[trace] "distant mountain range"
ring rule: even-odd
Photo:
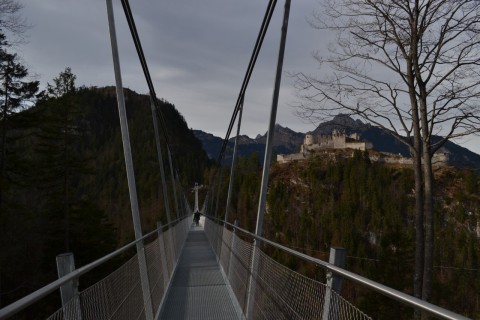
[[[407,146],[399,141],[384,129],[353,119],[347,115],[338,115],[331,120],[320,124],[316,129],[309,133],[316,135],[330,135],[334,129],[344,131],[349,134],[352,133],[359,133],[362,140],[370,142],[377,151],[409,156],[410,154]],[[274,152],[278,154],[289,154],[299,152],[300,146],[303,142],[305,133],[297,132],[278,124],[275,126],[274,147]],[[462,168],[465,167],[480,170],[480,155],[473,152],[452,142],[448,141],[438,152],[448,153],[451,165]],[[259,154],[260,159],[263,159],[266,140],[266,134],[262,135],[258,135],[253,139],[245,135],[240,136],[238,151],[239,156],[246,156],[256,152]],[[216,160],[224,139],[199,130],[193,130],[195,135],[201,142],[209,157]],[[226,161],[230,163],[234,144],[234,138],[231,138],[227,147]]]
[[[277,124],[275,127],[274,146],[274,152],[280,154],[288,154],[298,152],[303,141],[305,134],[297,132]],[[239,138],[239,143],[237,149],[239,156],[247,156],[257,151],[260,159],[264,158],[266,139],[266,134],[262,135],[258,135],[254,139],[242,134]],[[223,138],[218,137],[200,130],[193,130],[194,134],[201,142],[209,158],[216,160],[218,156],[223,143]],[[234,146],[235,137],[229,139],[229,142],[227,146],[226,158],[225,159],[227,163],[231,163],[232,154]]]

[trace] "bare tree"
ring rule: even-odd
[[[25,31],[30,27],[25,18],[19,13],[23,9],[23,5],[14,0],[0,0],[0,30],[7,35],[11,43],[17,43],[22,41]]]
[[[416,238],[414,288],[414,295],[427,301],[431,299],[433,258],[433,195],[434,179],[432,169],[432,156],[448,140],[480,132],[480,35],[480,2],[475,0],[325,0],[320,3],[321,10],[314,13],[310,21],[313,27],[337,31],[337,40],[328,47],[329,54],[325,57],[317,53],[314,58],[320,63],[322,76],[300,73],[296,75],[296,84],[301,100],[296,112],[301,116],[313,120],[326,119],[340,112],[358,116],[387,130],[400,141],[409,147],[414,164],[415,182],[415,220]]]

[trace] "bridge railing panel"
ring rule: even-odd
[[[328,317],[324,317],[325,298],[327,289],[325,284],[310,278],[304,276],[292,270],[277,262],[261,250],[255,250],[256,271],[253,275],[255,290],[255,298],[251,300],[253,304],[253,311],[254,319],[323,319],[371,319],[349,302],[333,291],[330,302],[330,313]]]
[[[173,272],[174,267],[175,263],[175,256],[173,248],[173,239],[172,230],[170,229],[163,233],[163,238],[165,246],[165,251],[167,266],[167,270],[169,277],[170,278]]]
[[[163,273],[169,270],[162,270],[161,258],[161,254],[160,243],[159,239],[158,239],[145,246],[145,249],[147,265],[149,283],[152,305],[152,309],[154,314],[157,312],[166,288],[165,288],[163,280]]]
[[[208,219],[206,219],[205,231],[210,242],[219,259],[221,266],[240,307],[245,316],[248,312],[248,296],[254,290],[255,298],[251,300],[251,319],[323,319],[326,285],[323,283],[306,277],[277,262],[260,249],[254,250],[253,239],[246,234],[235,233]],[[325,319],[371,319],[342,297],[333,291],[330,306],[330,317]],[[252,269],[253,253],[255,253],[255,265]]]
[[[330,320],[351,319],[371,319],[332,289],[330,285],[306,277],[277,262],[264,252],[262,248],[278,250],[286,255],[321,268],[329,274],[348,280],[355,284],[381,294],[396,301],[407,305],[417,310],[438,318],[445,319],[468,320],[468,318],[379,283],[322,260],[312,257],[259,236],[239,227],[212,217],[207,217],[205,225],[205,232],[221,264],[229,284],[234,293],[243,312],[250,319],[326,319]],[[236,230],[231,237],[228,229]],[[230,254],[230,259],[225,258],[225,254]],[[256,240],[259,245],[254,244]]]
[[[232,245],[233,234],[230,230],[226,229],[223,230],[223,235],[222,240],[223,238],[222,246],[220,254],[220,263],[223,267],[224,272],[228,275],[230,267],[230,258],[232,253],[231,249]]]
[[[246,310],[246,306],[248,293],[248,288],[249,270],[251,263],[252,251],[253,247],[252,244],[234,235],[233,235],[231,251],[230,268],[228,275],[228,278],[232,289],[242,310]]]
[[[105,278],[83,291],[79,293],[81,318],[71,316],[77,313],[75,298],[48,318],[48,320],[79,319],[85,320],[92,319],[144,319],[142,294],[140,282],[140,275],[137,254],[119,268]]]
[[[56,290],[69,281],[78,282],[81,276],[104,263],[134,247],[136,243],[150,239],[157,233],[157,238],[143,246],[147,266],[146,271],[154,315],[156,314],[164,297],[185,242],[189,230],[190,222],[189,218],[174,221],[166,232],[162,232],[160,228],[100,259],[73,271],[54,282],[38,290],[18,301],[0,310],[0,319],[7,319]],[[145,314],[138,255],[136,254],[126,262],[106,277],[76,295],[48,318],[48,320],[67,320],[80,319],[84,320],[113,319],[137,320],[146,318]]]

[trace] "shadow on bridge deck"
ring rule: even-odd
[[[202,220],[199,227],[192,227],[189,233],[166,299],[161,313],[158,319],[242,319],[240,308],[237,303],[232,297],[229,291],[221,271],[215,255],[209,243],[203,230]]]

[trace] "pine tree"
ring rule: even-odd
[[[41,159],[41,175],[40,182],[43,186],[47,203],[47,209],[50,220],[51,233],[57,238],[59,234],[63,232],[63,247],[66,252],[70,251],[71,241],[72,210],[79,207],[73,190],[78,177],[88,171],[85,159],[77,151],[81,138],[84,134],[84,129],[79,126],[81,114],[78,106],[75,102],[75,77],[70,68],[66,68],[59,76],[53,79],[54,85],[48,84],[41,106],[39,115],[42,119],[39,134],[38,152]]]
[[[59,76],[53,79],[53,84],[48,84],[41,103],[37,106],[38,110],[38,115],[42,120],[38,134],[38,142],[36,148],[40,169],[38,181],[42,187],[45,204],[42,209],[48,220],[44,233],[49,235],[49,243],[47,243],[47,258],[54,262],[54,256],[62,252],[73,252],[79,264],[89,262],[110,251],[115,245],[115,241],[112,227],[94,195],[95,190],[86,189],[86,181],[92,178],[95,172],[89,157],[91,153],[90,145],[92,134],[92,124],[87,118],[87,108],[80,94],[81,90],[75,87],[76,76],[72,72],[70,68],[66,68]]]
[[[28,74],[27,68],[20,63],[17,55],[9,52],[9,46],[5,36],[0,31],[0,148],[0,247],[5,248],[4,244],[9,241],[8,234],[15,230],[24,232],[26,226],[18,224],[20,217],[11,213],[12,207],[16,207],[16,211],[20,210],[17,195],[9,191],[14,187],[22,183],[21,178],[18,177],[22,170],[26,167],[21,155],[26,150],[16,150],[20,147],[15,143],[17,139],[19,129],[12,124],[18,121],[20,117],[15,114],[26,108],[35,96],[38,89],[38,81],[26,81]],[[4,268],[7,264],[6,262],[12,263],[12,257],[6,252],[0,256],[0,293],[1,293],[4,281],[8,275]],[[0,294],[0,306],[2,305],[1,296]],[[16,250],[12,248],[11,253]]]
[[[1,124],[0,165],[0,211],[4,203],[3,194],[8,173],[7,161],[8,153],[8,145],[10,126],[9,119],[17,112],[22,110],[35,95],[38,90],[38,81],[29,82],[24,80],[28,75],[27,68],[22,65],[18,60],[18,56],[7,51],[8,44],[5,39],[4,35],[0,33],[0,99],[1,111],[0,118]]]

